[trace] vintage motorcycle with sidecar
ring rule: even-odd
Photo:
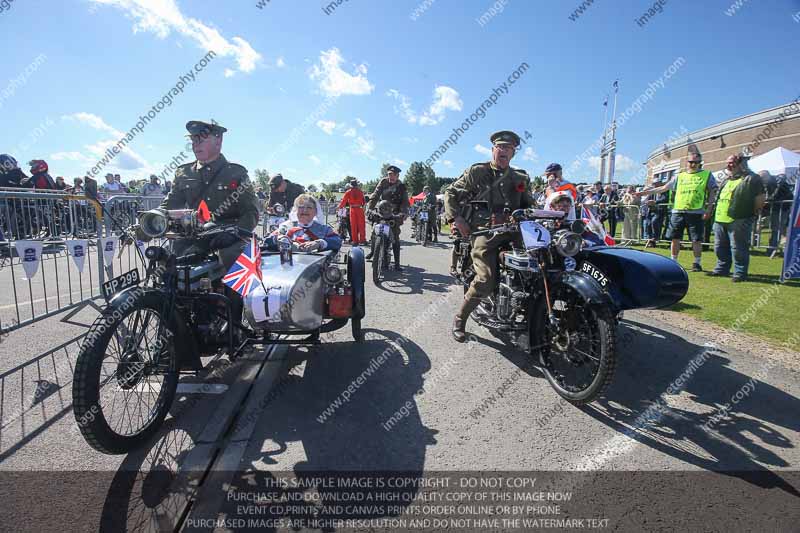
[[[474,276],[471,259],[472,239],[481,235],[506,240],[498,256],[498,282],[491,295],[483,299],[471,316],[477,323],[490,330],[499,332],[511,343],[528,352],[533,365],[539,368],[559,395],[571,403],[579,405],[594,401],[612,380],[617,361],[616,329],[623,310],[666,307],[680,301],[688,291],[688,275],[680,265],[658,254],[624,248],[590,245],[582,238],[587,226],[582,220],[566,221],[561,211],[519,209],[510,214],[508,222],[474,232],[467,238],[457,236],[454,243],[457,262],[454,274],[467,290]]]
[[[207,363],[225,355],[236,358],[248,344],[319,344],[321,334],[350,324],[356,342],[364,341],[360,323],[365,314],[363,251],[357,247],[346,252],[294,253],[282,243],[280,252],[262,251],[262,281],[244,299],[243,322],[233,315],[233,307],[221,279],[227,274],[215,251],[221,234],[245,238],[235,225],[202,224],[193,210],[154,210],[139,214],[139,229],[152,239],[164,239],[164,245],[150,245],[144,252],[146,271],[142,279],[137,269],[104,283],[103,293],[108,303],[88,331],[76,361],[73,384],[73,412],[84,439],[98,451],[109,454],[126,453],[142,445],[158,430],[173,402],[180,374],[197,374]],[[189,247],[176,245],[190,241]],[[251,244],[257,242],[250,233]]]

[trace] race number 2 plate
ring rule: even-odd
[[[140,279],[138,270],[132,270],[120,276],[103,283],[102,288],[102,293],[107,302],[116,294],[129,287],[140,284]]]
[[[587,262],[583,262],[581,267],[581,271],[587,274],[597,281],[603,289],[607,288],[609,284],[609,280],[604,273],[592,264]]]

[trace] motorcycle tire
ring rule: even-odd
[[[89,329],[76,361],[72,391],[73,399],[73,412],[80,431],[88,444],[99,452],[107,454],[125,454],[145,444],[159,429],[173,402],[178,382],[175,342],[176,326],[162,316],[163,303],[161,295],[154,293],[144,293],[135,296],[132,305],[106,309]],[[123,391],[123,396],[132,390],[135,396],[137,388],[149,387],[149,392],[156,392],[148,379],[152,377],[163,377],[152,408],[146,408],[142,425],[131,431],[121,431],[110,417],[113,416],[118,397],[109,406],[102,407],[101,396],[110,392],[100,390],[105,386]],[[157,338],[161,330],[161,339],[167,339],[160,347],[154,339],[158,352],[156,361],[145,361],[142,355],[150,355],[151,346],[146,339],[151,315],[156,317],[155,329]],[[101,375],[109,347],[115,340],[122,353],[112,374],[103,380]],[[139,395],[139,399],[123,398],[123,423],[127,412],[129,422],[133,417],[129,412],[141,408],[142,401]],[[120,338],[128,328],[132,329],[125,336],[125,346],[120,346]],[[139,336],[136,346],[130,346],[128,339]],[[148,363],[159,369],[151,374],[147,370]],[[143,313],[148,313],[140,320],[144,323],[141,331],[136,327]],[[115,395],[117,391],[112,390],[110,394]],[[133,324],[127,321],[131,316]],[[134,357],[138,359],[131,366]],[[109,408],[111,412],[105,412],[105,408]]]
[[[375,239],[375,245],[372,251],[372,275],[374,284],[379,285],[382,272],[384,266],[385,246],[385,240],[382,236]]]
[[[578,351],[583,361],[578,361],[574,354],[558,359],[564,359],[567,369],[572,365],[576,368],[591,362],[585,359],[597,359],[596,369],[588,384],[580,388],[568,387],[564,382],[564,376],[555,365],[557,351],[552,348],[560,342],[554,338],[548,326],[545,334],[546,344],[539,351],[539,363],[544,374],[551,386],[562,398],[576,406],[584,405],[592,402],[600,396],[613,379],[617,361],[616,350],[616,327],[613,313],[606,306],[589,306],[574,289],[565,285],[558,285],[552,288],[551,297],[555,307],[563,308],[555,311],[563,323],[583,322],[584,331],[568,331],[566,338],[582,340],[588,336],[593,357],[586,358],[587,350]],[[538,303],[539,311],[532,316],[546,325],[548,319],[544,301]],[[571,312],[578,313],[573,316],[566,316]],[[575,341],[569,340],[566,346]],[[562,302],[559,306],[554,303]],[[535,338],[532,332],[531,339]]]

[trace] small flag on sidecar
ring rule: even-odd
[[[207,204],[206,204],[205,200],[201,200],[201,201],[198,207],[197,214],[197,219],[199,223],[205,224],[211,220],[211,214]]]
[[[250,293],[257,283],[262,283],[261,263],[262,263],[260,248],[254,233],[250,242],[228,272],[222,279],[223,283],[239,293],[244,297]]]
[[[607,246],[615,246],[615,241],[612,236],[607,234],[602,224],[594,215],[591,211],[584,206],[582,209],[582,217],[587,223],[588,229],[599,237]]]

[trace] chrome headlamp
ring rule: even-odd
[[[167,214],[162,210],[158,209],[154,209],[143,213],[139,217],[139,225],[143,233],[150,238],[157,238],[161,237],[167,232],[168,226],[168,221]]]
[[[582,243],[582,238],[579,234],[568,231],[561,231],[554,238],[556,251],[561,255],[565,257],[571,257],[580,252]]]
[[[326,283],[331,285],[335,285],[342,281],[343,275],[341,269],[335,265],[329,265],[323,272],[323,278]]]

